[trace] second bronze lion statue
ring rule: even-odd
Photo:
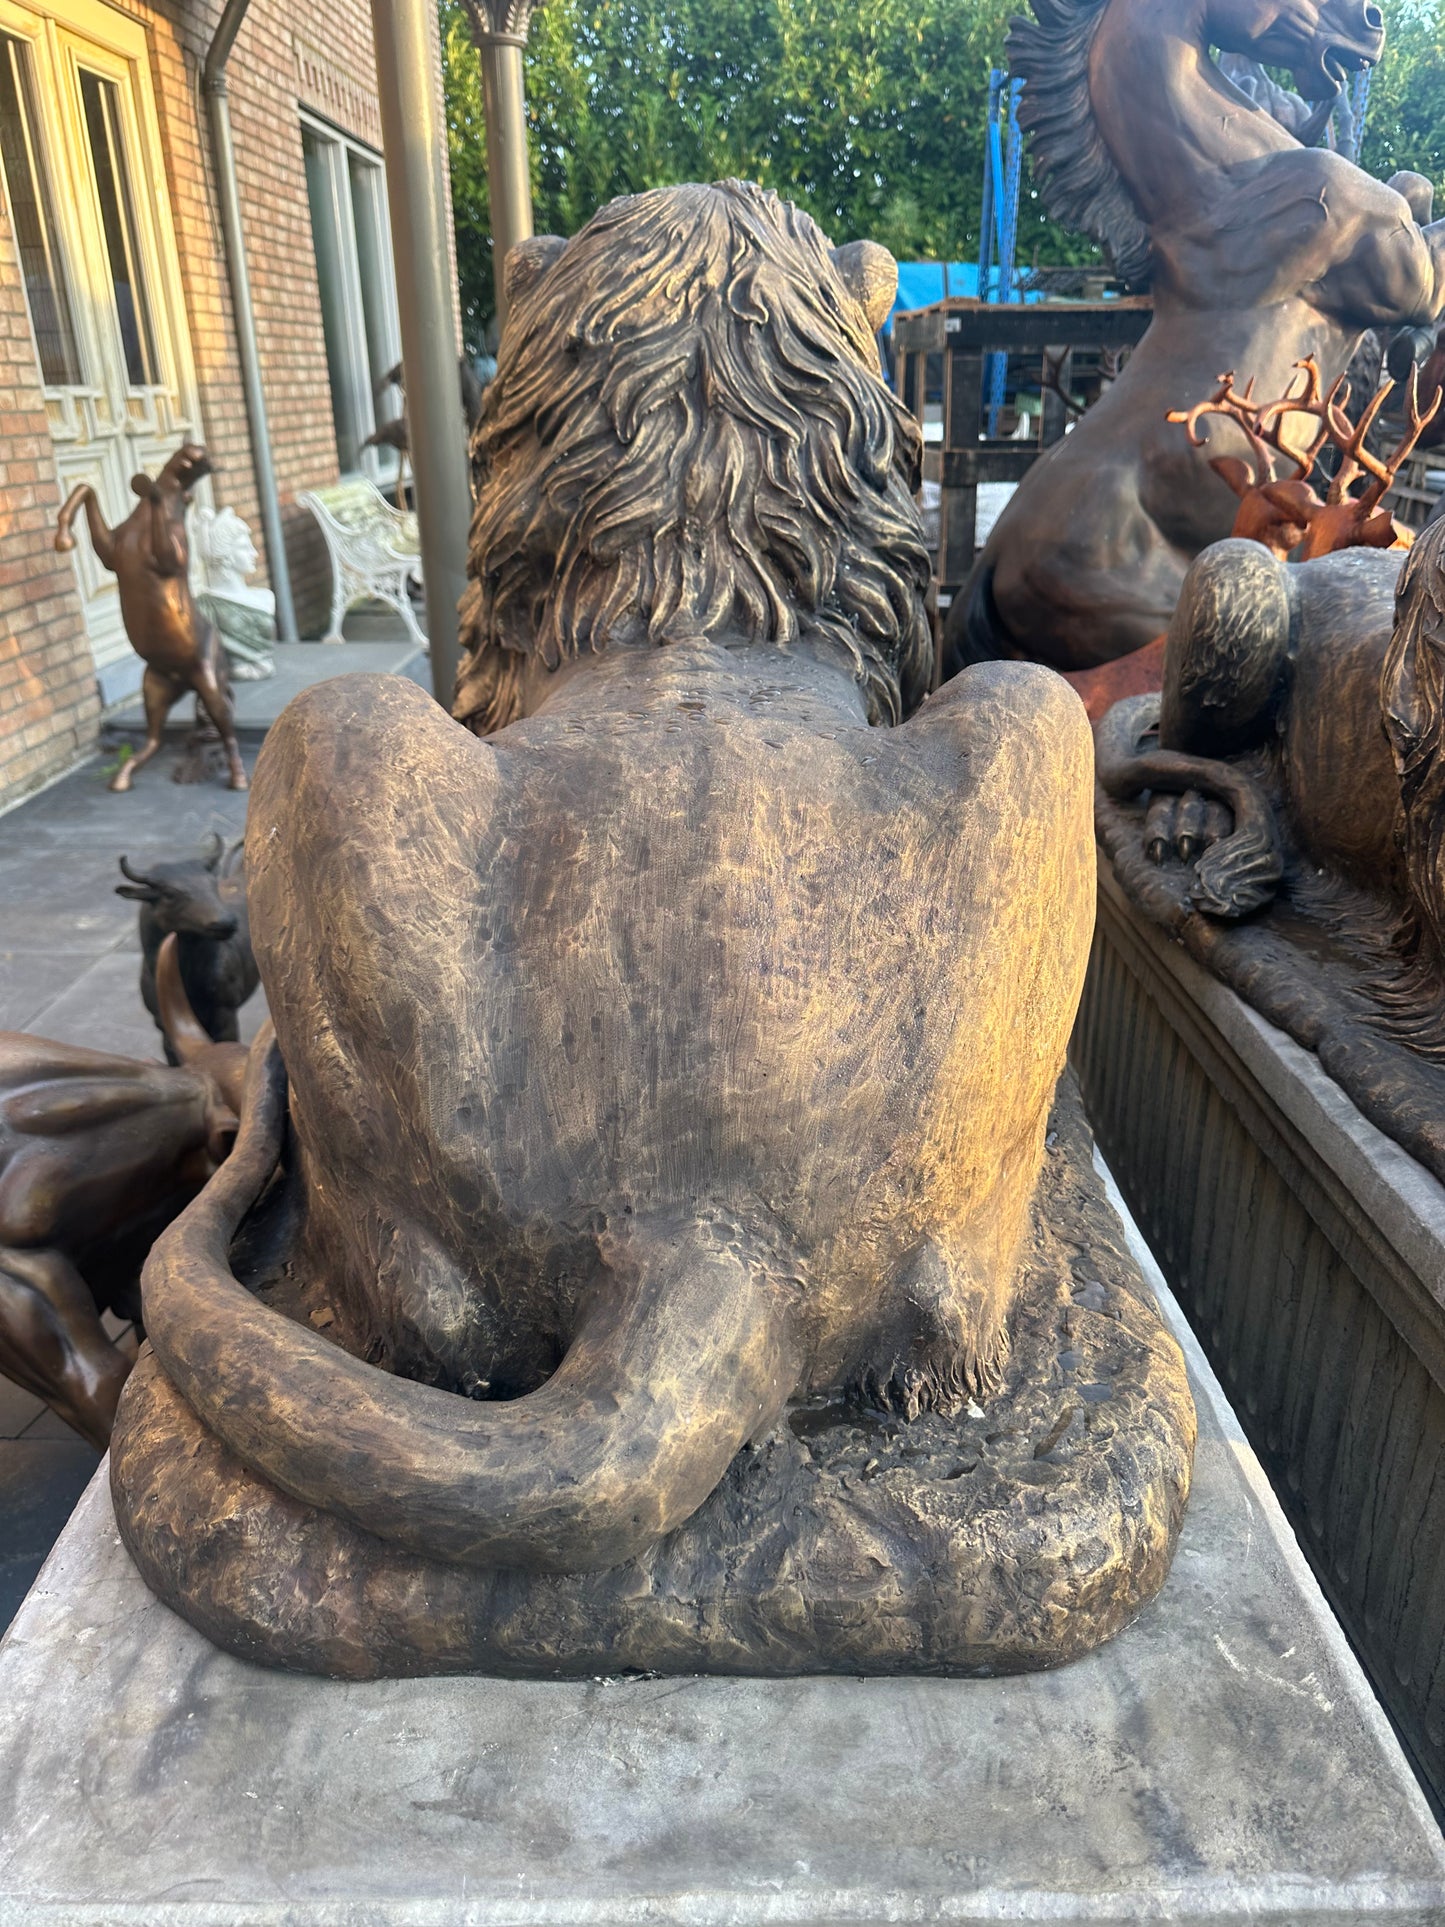
[[[1426,527],[1408,554],[1354,549],[1295,564],[1277,560],[1256,543],[1232,538],[1205,551],[1189,571],[1169,635],[1162,697],[1136,697],[1115,706],[1098,726],[1099,836],[1125,893],[1275,1024],[1312,1049],[1365,1115],[1445,1179],[1445,691],[1445,522]]]
[[[274,727],[258,764],[246,841],[253,940],[274,1023],[231,1162],[147,1267],[144,1308],[154,1349],[125,1396],[112,1463],[120,1526],[150,1583],[234,1650],[329,1671],[657,1667],[771,1671],[1046,1664],[1115,1631],[1164,1577],[1187,1486],[1193,1422],[1177,1350],[1127,1290],[1114,1317],[1068,1312],[1072,1273],[1030,1215],[1092,927],[1091,741],[1081,705],[1056,677],[1020,664],[979,669],[931,700],[916,427],[879,380],[873,330],[893,295],[892,261],[866,244],[833,251],[808,217],[756,187],[668,188],[611,204],[571,241],[530,241],[508,261],[508,323],[476,450],[479,482],[457,709],[480,741],[403,680],[346,676],[307,692]],[[993,1482],[986,1526],[955,1442],[970,1401],[1002,1399],[1010,1341],[1047,1352],[1028,1384],[1056,1400],[1058,1347],[1097,1363],[1108,1421],[979,1425],[1029,1471]],[[853,1398],[946,1454],[925,1497],[905,1467],[860,1510],[842,1479],[816,1495],[814,1433],[779,1421],[799,1402]],[[238,1280],[229,1241],[245,1216],[272,1258]],[[1086,1482],[1042,1456],[1078,1447],[1099,1473]],[[1035,1496],[1051,1480],[1068,1490],[1039,1521]]]

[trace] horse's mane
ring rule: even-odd
[[[478,486],[460,631],[464,650],[454,714],[484,734],[520,715],[523,662],[534,653],[550,668],[588,651],[699,636],[725,644],[830,639],[851,657],[873,721],[895,721],[921,703],[931,681],[932,643],[924,607],[930,565],[914,499],[922,448],[917,424],[881,381],[869,320],[841,277],[825,238],[807,215],[750,183],[658,189],[605,206],[524,291],[512,314],[473,450]]]
[[[1119,278],[1132,287],[1147,287],[1152,269],[1149,231],[1104,142],[1093,111],[1089,85],[1089,62],[1093,39],[1109,0],[1031,0],[1035,18],[1013,17],[1006,47],[1012,76],[1025,80],[1018,109],[1020,125],[1030,138],[1030,160],[1049,214],[1062,223],[1086,234],[1108,250]]]

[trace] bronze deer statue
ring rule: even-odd
[[[1208,445],[1200,424],[1209,417],[1227,420],[1243,434],[1250,456],[1212,456],[1209,464],[1239,499],[1231,536],[1260,544],[1279,561],[1312,559],[1350,548],[1406,548],[1412,535],[1379,506],[1405,460],[1428,433],[1441,408],[1438,387],[1428,407],[1420,408],[1420,370],[1412,370],[1408,391],[1404,433],[1388,456],[1378,457],[1366,447],[1367,438],[1394,388],[1390,381],[1376,390],[1355,422],[1349,416],[1350,384],[1342,374],[1326,397],[1315,358],[1305,357],[1281,398],[1264,404],[1254,399],[1255,377],[1239,392],[1233,370],[1219,377],[1217,393],[1187,409],[1170,411],[1167,421],[1185,426],[1191,447]],[[1097,725],[1116,701],[1158,693],[1165,683],[1165,635],[1142,648],[1086,671],[1065,673]],[[1339,462],[1322,501],[1313,484],[1316,462],[1330,443],[1338,450]],[[1307,443],[1293,440],[1288,424],[1303,415],[1317,424]],[[1276,479],[1273,466],[1276,454],[1293,464],[1293,472]],[[1350,493],[1364,475],[1370,480],[1358,494]]]
[[[73,519],[83,506],[93,551],[101,564],[117,576],[122,617],[128,640],[146,665],[142,688],[147,733],[143,749],[120,765],[109,786],[115,792],[129,791],[136,773],[160,751],[168,711],[190,690],[219,733],[228,764],[230,789],[245,790],[248,786],[236,736],[229,685],[219,636],[194,602],[188,579],[188,545],[184,519],[192,488],[214,469],[205,448],[186,442],[172,456],[156,478],[137,473],[130,482],[139,504],[115,530],[106,525],[95,491],[87,482],[75,487],[58,514],[55,548],[62,553],[74,549]]]
[[[1221,376],[1217,394],[1189,409],[1172,411],[1166,419],[1185,426],[1192,447],[1207,445],[1199,424],[1211,415],[1234,423],[1245,436],[1251,457],[1213,456],[1209,463],[1240,499],[1231,535],[1260,542],[1278,558],[1308,560],[1351,547],[1407,547],[1408,539],[1381,505],[1402,466],[1435,418],[1442,402],[1438,388],[1427,408],[1420,405],[1418,370],[1412,370],[1407,387],[1404,431],[1388,456],[1377,456],[1368,448],[1368,437],[1396,386],[1387,380],[1372,396],[1355,422],[1347,414],[1351,385],[1342,374],[1326,395],[1316,359],[1306,356],[1282,396],[1268,403],[1255,403],[1253,376],[1240,394],[1233,371]],[[1333,444],[1339,460],[1322,501],[1311,480],[1322,452]],[[1286,426],[1299,417],[1317,424],[1308,442],[1297,444]],[[1276,453],[1293,463],[1293,473],[1277,479],[1273,473]],[[1367,486],[1352,494],[1364,477]]]

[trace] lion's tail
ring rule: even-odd
[[[684,1521],[711,1493],[739,1448],[774,1421],[797,1376],[787,1342],[784,1301],[745,1247],[685,1223],[641,1231],[580,1321],[561,1364],[540,1390],[515,1400],[481,1403],[377,1369],[260,1302],[231,1273],[230,1240],[280,1164],[288,1086],[275,1039],[263,1032],[252,1052],[240,1132],[229,1160],[153,1248],[142,1281],[147,1332],[168,1377],[205,1425],[243,1464],[287,1493],[411,1551],[464,1564],[583,1572],[621,1564]]]

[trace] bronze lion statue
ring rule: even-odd
[[[1117,704],[1099,727],[1100,831],[1126,892],[1268,1016],[1316,1052],[1367,1115],[1445,1177],[1445,521],[1425,528],[1408,553],[1350,550],[1295,564],[1279,561],[1255,543],[1231,539],[1204,551],[1189,571],[1168,637],[1163,693]]]
[[[870,245],[834,250],[807,216],[762,189],[729,181],[614,201],[572,239],[529,241],[507,262],[509,318],[474,452],[478,482],[456,722],[402,679],[343,676],[296,699],[270,734],[255,773],[246,845],[253,941],[276,1032],[254,1052],[242,1129],[228,1166],[151,1256],[144,1301],[153,1351],[124,1398],[112,1463],[120,1528],[152,1586],[235,1651],[332,1672],[655,1667],[754,1670],[1046,1663],[1112,1632],[1163,1579],[1187,1483],[1192,1421],[1177,1352],[1141,1307],[1101,1319],[1075,1359],[1124,1342],[1111,1421],[1090,1443],[1129,1502],[1008,1525],[1047,1577],[942,1517],[965,1504],[953,1419],[999,1393],[1035,1233],[1030,1216],[1092,927],[1091,738],[1081,705],[1056,677],[1023,664],[979,668],[932,697],[917,427],[880,380],[873,331],[892,297],[892,261]],[[932,1518],[817,1496],[811,1425],[850,1398],[944,1453]],[[1053,1258],[1036,1323],[1053,1361],[1069,1264]],[[1012,1608],[993,1613],[974,1579],[1003,1563]],[[1048,1425],[979,1448],[1032,1457]]]

